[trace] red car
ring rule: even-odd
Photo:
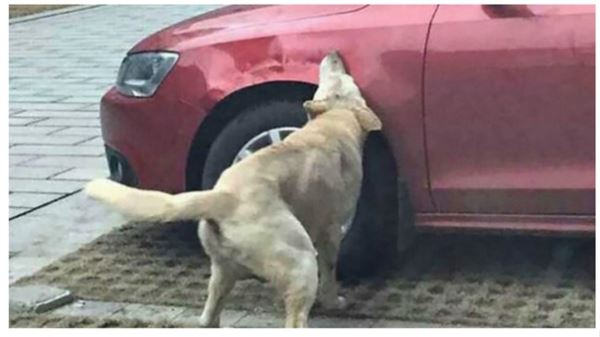
[[[131,50],[122,63],[116,85],[101,99],[102,128],[112,179],[129,185],[175,193],[212,187],[224,169],[258,149],[279,141],[307,121],[300,104],[313,96],[318,80],[318,63],[327,52],[338,50],[371,106],[385,124],[382,132],[370,135],[365,148],[365,180],[354,221],[348,225],[340,253],[340,277],[367,274],[390,254],[409,241],[413,229],[491,230],[593,235],[595,227],[595,7],[591,5],[417,5],[378,5],[316,6],[228,6],[178,23],[144,39]]]

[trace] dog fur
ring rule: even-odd
[[[211,260],[211,276],[208,289],[208,297],[200,322],[205,327],[218,327],[220,314],[226,297],[237,280],[255,275],[271,283],[284,300],[286,315],[285,327],[306,327],[310,310],[319,292],[319,302],[326,308],[343,306],[343,299],[338,297],[335,266],[342,234],[341,227],[352,215],[359,196],[362,179],[362,147],[369,131],[381,129],[381,122],[368,107],[352,77],[348,75],[339,54],[332,52],[321,61],[319,87],[312,100],[303,104],[311,119],[305,126],[287,137],[283,142],[264,148],[225,170],[212,190],[189,192],[173,195],[156,191],[146,191],[128,187],[106,179],[93,180],[84,189],[88,195],[105,203],[131,219],[166,222],[180,220],[200,220],[198,233],[203,246]]]

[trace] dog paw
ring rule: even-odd
[[[199,326],[202,328],[219,328],[220,324],[219,320],[211,320],[203,316],[201,316],[199,322]]]
[[[336,301],[336,309],[339,310],[343,310],[347,308],[348,307],[348,303],[345,297],[339,295]]]
[[[323,301],[323,300],[318,303],[320,307],[321,307],[326,310],[343,310],[347,308],[348,306],[347,300],[344,297],[340,296],[336,297],[338,298],[333,298],[329,300]]]

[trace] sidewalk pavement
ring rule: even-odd
[[[199,320],[203,309],[189,307],[145,304],[95,301],[77,300],[73,301],[71,294],[60,289],[38,289],[34,286],[31,290],[36,294],[32,296],[23,292],[30,290],[25,288],[19,289],[14,289],[15,300],[11,297],[11,312],[16,315],[23,314],[30,315],[34,312],[45,315],[46,319],[55,318],[66,320],[73,318],[79,319],[88,318],[110,321],[112,326],[127,326],[127,321],[137,321],[142,322],[150,326],[154,325],[187,328],[200,328]],[[397,320],[375,319],[364,319],[337,317],[310,316],[309,327],[314,328],[425,328],[460,327],[455,326]],[[285,321],[283,312],[278,314],[224,309],[220,317],[220,327],[243,328],[283,328]],[[47,298],[51,300],[43,302],[35,302],[34,298],[40,300]]]
[[[108,212],[103,207],[85,199],[79,192],[88,179],[108,176],[99,120],[99,102],[102,96],[114,83],[120,63],[125,54],[137,41],[166,26],[217,7],[201,5],[185,6],[88,6],[77,11],[72,10],[46,17],[39,15],[29,21],[27,16],[9,24],[9,248],[10,284],[22,277],[34,273],[42,267],[121,224],[121,220]]]
[[[166,321],[178,326],[194,328],[199,327],[199,318],[203,309],[171,306],[148,305],[112,302],[86,301],[79,300],[55,310],[54,314],[64,316],[83,316],[108,317],[114,319],[132,319],[150,322],[157,322]],[[444,326],[437,324],[392,320],[359,319],[332,317],[310,317],[309,322],[309,327],[314,328],[439,328]],[[282,328],[285,322],[282,314],[258,313],[251,313],[246,311],[232,310],[223,310],[221,317],[221,327],[244,328]]]

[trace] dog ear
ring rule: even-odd
[[[303,103],[303,107],[307,113],[308,113],[311,118],[314,118],[328,110],[328,105],[326,101],[322,100],[308,100]]]
[[[382,124],[381,120],[377,117],[373,111],[367,107],[360,107],[355,109],[355,113],[359,122],[364,129],[369,132],[373,131],[382,130]]]

